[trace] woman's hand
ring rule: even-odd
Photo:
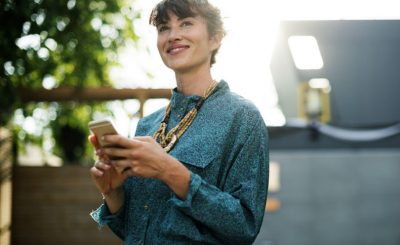
[[[117,158],[120,160],[111,160],[111,164],[117,169],[121,170],[124,175],[139,176],[146,178],[154,178],[159,179],[169,186],[170,189],[175,192],[178,197],[185,199],[189,188],[190,174],[189,170],[181,163],[176,159],[169,155],[164,150],[153,138],[148,136],[138,137],[131,139],[118,135],[104,135],[104,141],[114,145],[118,145],[118,148],[108,148],[104,149],[104,153],[112,159]]]
[[[125,174],[135,176],[140,176],[146,178],[156,178],[160,179],[163,174],[167,169],[166,163],[168,158],[171,158],[152,137],[144,136],[146,137],[135,137],[133,140],[119,135],[106,135],[104,141],[114,145],[119,145],[115,148],[108,148],[104,149],[104,153],[112,159],[117,159],[109,161],[116,169]]]
[[[104,150],[100,146],[96,138],[94,135],[90,135],[89,138],[90,143],[95,147],[96,151],[96,155],[98,155],[99,159],[91,169],[90,172],[93,180],[96,186],[100,192],[104,195],[108,195],[110,192],[118,190],[120,188],[127,177],[126,175],[118,173],[110,164],[110,160],[108,156],[104,154]]]

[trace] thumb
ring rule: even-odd
[[[99,149],[101,148],[96,136],[92,134],[93,135],[89,135],[88,138],[89,142],[96,148],[94,149]]]

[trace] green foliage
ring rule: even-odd
[[[132,9],[133,1],[121,0],[82,1],[72,0],[5,0],[0,2],[0,66],[0,109],[0,125],[9,124],[16,109],[21,108],[22,118],[32,118],[37,105],[27,104],[22,104],[16,93],[18,87],[41,88],[51,89],[61,86],[71,86],[78,88],[110,85],[108,74],[109,68],[117,63],[117,53],[119,48],[123,46],[126,40],[138,41],[132,24],[140,15]],[[92,117],[94,110],[86,105],[78,105],[74,103],[53,104],[49,103],[43,110],[48,112],[55,111],[55,118],[44,124],[43,128],[51,128],[56,142],[55,152],[62,146],[63,129],[75,129],[87,134],[87,123]],[[39,144],[43,144],[43,134],[35,135],[30,132],[24,132],[24,127],[16,125],[15,130],[18,138]],[[76,155],[82,154],[82,149],[76,151]],[[105,110],[100,105],[97,110]],[[65,157],[64,153],[60,152],[61,156]]]
[[[25,86],[36,88],[42,87],[44,78],[51,75],[55,80],[55,86],[64,85],[71,85],[81,87],[91,85],[105,85],[109,83],[108,76],[108,67],[116,61],[115,50],[124,44],[124,39],[137,39],[133,29],[133,20],[138,16],[120,0],[86,1],[59,1],[51,0],[19,1],[7,0],[0,4],[0,22],[3,23],[0,32],[0,47],[1,53],[0,62],[4,67],[1,75],[14,85]]]
[[[92,118],[93,112],[101,113],[105,116],[111,116],[111,113],[107,111],[106,107],[102,103],[88,104],[77,104],[73,102],[60,104],[58,103],[51,105],[55,109],[57,120],[52,121],[48,124],[51,126],[53,135],[55,140],[54,149],[54,153],[59,156],[61,156],[65,163],[69,164],[84,163],[88,163],[93,155],[92,147],[88,142],[87,137],[89,134],[88,123]]]

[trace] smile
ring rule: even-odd
[[[181,45],[177,46],[173,46],[167,49],[167,53],[170,54],[176,54],[184,50],[189,48],[189,46],[185,45]]]

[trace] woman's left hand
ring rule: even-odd
[[[112,160],[111,163],[118,171],[128,175],[145,177],[146,178],[161,178],[166,169],[166,162],[171,156],[167,154],[164,150],[153,138],[148,136],[138,137],[131,139],[118,135],[106,135],[104,140],[119,147],[105,148],[104,153],[108,155],[111,159],[116,158],[119,160]]]
[[[103,139],[112,144],[117,145],[117,147],[103,149],[105,154],[112,158],[121,158],[118,160],[111,160],[111,164],[119,171],[126,175],[134,176],[138,176],[146,178],[156,178],[164,182],[177,196],[183,200],[185,199],[189,190],[189,185],[191,173],[185,166],[172,156],[166,153],[162,147],[151,137],[148,136],[138,137],[131,139],[118,135],[108,135]]]

